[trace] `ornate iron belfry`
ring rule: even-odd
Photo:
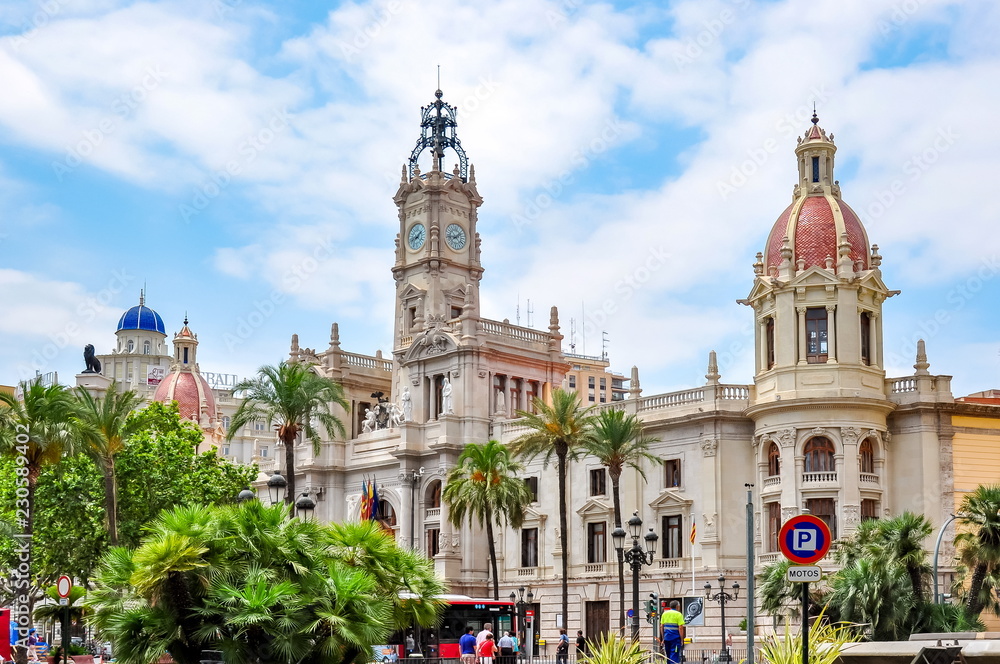
[[[429,105],[421,108],[421,134],[410,156],[408,168],[410,179],[416,175],[419,155],[428,147],[432,150],[434,169],[441,171],[445,148],[452,148],[459,157],[458,174],[463,181],[468,181],[468,163],[466,154],[457,135],[457,109],[442,100],[443,93],[439,88],[435,93],[436,100]]]

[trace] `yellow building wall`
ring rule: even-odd
[[[1000,484],[1000,406],[995,417],[987,413],[975,416],[963,415],[953,415],[952,422],[955,432],[952,444],[954,483],[954,506],[957,511],[965,495],[981,484]],[[985,611],[981,617],[988,631],[1000,631],[1000,619]]]

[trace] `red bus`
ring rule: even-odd
[[[513,631],[515,626],[516,607],[512,601],[474,598],[462,595],[444,595],[440,597],[448,604],[443,611],[439,625],[434,628],[421,628],[417,627],[392,635],[391,646],[398,646],[399,658],[407,658],[408,651],[406,640],[407,635],[411,635],[413,643],[412,652],[422,655],[426,659],[451,659],[458,660],[460,656],[458,642],[468,627],[472,627],[478,635],[486,623],[490,623],[497,640],[507,631]]]

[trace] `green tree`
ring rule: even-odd
[[[75,452],[72,419],[74,403],[72,394],[62,385],[44,386],[38,381],[20,383],[24,395],[20,400],[16,395],[0,392],[0,445],[5,453],[15,459],[18,478],[17,485],[27,487],[27,496],[16,503],[23,534],[31,538],[35,513],[35,494],[39,476],[44,467],[59,462],[65,454]]]
[[[142,397],[129,389],[118,393],[116,381],[112,381],[103,397],[95,397],[83,387],[77,388],[76,392],[79,403],[75,419],[75,426],[84,445],[83,449],[97,464],[104,482],[105,515],[110,543],[114,546],[118,546],[118,498],[117,491],[116,458],[124,449],[126,439],[139,429],[140,421],[129,416],[143,403]]]
[[[518,473],[523,470],[523,466],[514,459],[509,449],[497,440],[491,440],[484,444],[469,443],[464,449],[457,460],[455,467],[449,472],[442,496],[449,508],[449,520],[458,528],[467,520],[485,526],[492,572],[494,600],[499,599],[498,570],[493,528],[494,524],[502,527],[508,521],[513,528],[520,528],[523,518],[524,510],[533,498],[524,480],[518,477]]]
[[[930,572],[924,542],[933,532],[933,527],[924,515],[906,511],[890,519],[875,521],[880,540],[877,544],[884,558],[903,566],[908,576],[915,605],[923,604],[926,577]]]
[[[626,466],[635,469],[645,481],[644,462],[655,464],[660,462],[659,458],[650,453],[649,448],[657,439],[644,434],[642,421],[635,414],[628,414],[620,410],[604,410],[597,415],[594,422],[594,437],[584,442],[584,447],[587,454],[596,458],[607,469],[611,480],[614,510],[614,520],[616,529],[622,526],[620,487],[621,476]],[[623,555],[618,552],[618,567],[620,602],[620,626],[624,630],[625,622],[625,593],[624,560]]]
[[[238,505],[178,508],[163,514],[137,549],[114,548],[108,552],[88,604],[95,609],[94,622],[100,633],[116,642],[118,660],[125,664],[145,664],[168,652],[180,664],[195,664],[206,649],[219,649],[230,664],[362,664],[370,661],[371,646],[383,641],[397,624],[394,620],[402,588],[432,594],[411,596],[408,601],[424,604],[425,624],[433,624],[441,584],[434,575],[432,563],[414,552],[401,550],[386,533],[371,524],[328,526],[301,519],[289,519],[287,505],[264,506],[255,500]]]
[[[234,389],[234,393],[242,393],[244,398],[233,418],[226,436],[230,439],[245,426],[256,421],[271,423],[276,427],[278,439],[284,444],[287,481],[285,502],[291,506],[297,496],[296,491],[294,445],[300,433],[310,440],[316,453],[320,451],[321,442],[319,432],[311,423],[314,419],[329,436],[344,435],[344,425],[331,409],[336,405],[347,411],[349,407],[342,386],[335,381],[317,374],[315,365],[283,362],[276,366],[262,366],[256,377],[242,381]]]
[[[960,560],[971,572],[965,597],[966,606],[973,615],[978,616],[986,607],[997,606],[991,586],[986,580],[1000,571],[1000,484],[978,486],[974,491],[965,495],[961,504],[959,523],[966,529],[955,537],[955,542]]]
[[[905,566],[898,564],[887,564],[886,560],[867,556],[859,559],[835,574],[831,583],[832,591],[829,598],[830,605],[841,619],[853,623],[870,625],[873,640],[897,640],[908,636],[911,624],[911,615],[916,603]]]
[[[512,442],[511,449],[515,454],[529,460],[541,455],[546,466],[554,455],[557,460],[561,557],[562,570],[561,579],[561,607],[563,616],[568,616],[568,569],[569,547],[566,490],[566,480],[569,461],[575,459],[581,447],[592,441],[594,420],[590,408],[583,408],[576,392],[568,392],[556,387],[552,393],[552,405],[547,404],[541,398],[536,398],[533,403],[536,413],[518,411],[522,424],[532,430]]]

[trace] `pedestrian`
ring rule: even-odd
[[[499,650],[500,664],[514,664],[514,641],[511,636],[509,631],[505,631],[504,634],[497,643]]]
[[[578,630],[576,638],[576,655],[577,659],[586,656],[587,652],[587,642],[582,630]]]
[[[679,601],[674,600],[670,602],[669,609],[662,614],[661,621],[662,636],[665,654],[670,664],[680,664],[684,638],[686,634],[686,628],[683,614],[679,611],[680,605]]]
[[[567,664],[569,647],[569,639],[565,628],[561,628],[559,631],[559,636],[556,651],[556,660],[557,664]]]
[[[515,664],[517,660],[521,655],[521,645],[520,640],[516,632],[512,630],[511,634],[511,638],[513,642],[513,646],[515,655]]]
[[[488,633],[486,638],[479,647],[480,664],[493,664],[497,649],[493,633]]]
[[[477,649],[476,639],[473,626],[468,626],[464,635],[459,639],[460,655],[462,664],[475,664]]]
[[[405,645],[406,649],[407,657],[409,657],[415,652],[416,646],[415,640],[412,632],[406,634],[405,641]]]
[[[27,640],[27,644],[29,657],[29,661],[34,662],[38,662],[38,655],[37,648],[39,641],[35,628],[31,628],[29,631],[29,635]]]
[[[480,646],[486,639],[488,635],[492,633],[492,623],[485,623],[482,630],[478,633],[476,637],[476,641],[477,655]]]

